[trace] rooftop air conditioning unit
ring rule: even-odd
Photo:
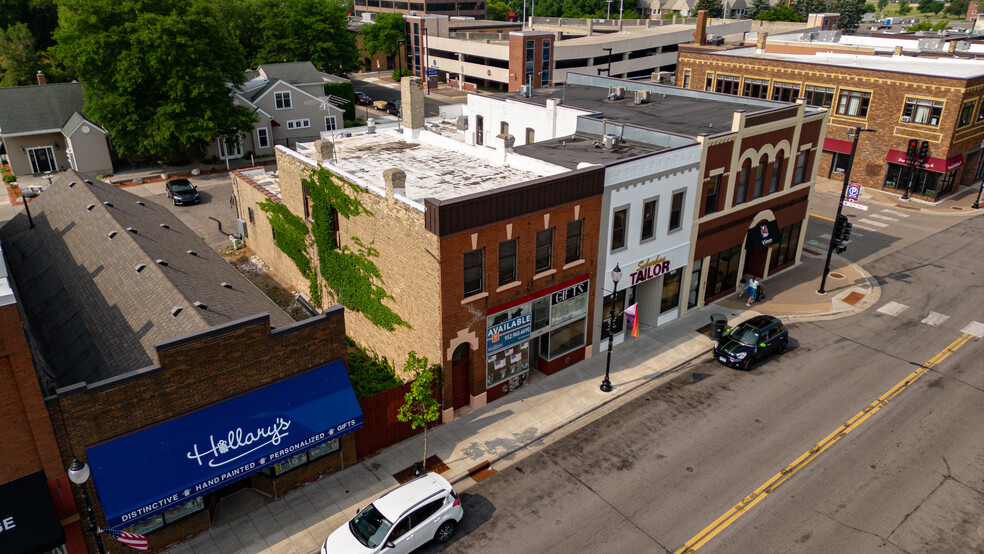
[[[609,91],[608,98],[611,100],[615,100],[624,98],[626,90],[625,86],[615,86],[613,85],[609,87]]]
[[[617,142],[617,136],[612,134],[606,134],[603,138],[603,142],[605,150],[613,150]]]
[[[528,84],[523,84],[520,88],[520,93],[522,97],[530,98],[532,95],[532,86]]]
[[[635,91],[634,96],[634,104],[640,104],[649,103],[650,99],[651,92],[647,90],[638,90],[640,91]]]
[[[710,45],[719,46],[724,45],[724,37],[716,35],[708,35],[707,39],[707,43]]]

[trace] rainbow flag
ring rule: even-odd
[[[632,325],[631,335],[634,339],[639,337],[639,327],[637,315],[637,303],[626,308],[623,313],[624,313],[628,321]]]

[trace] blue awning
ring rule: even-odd
[[[250,475],[264,468],[362,427],[363,417],[343,363],[337,361],[300,375],[129,435],[86,449],[100,503],[110,528],[128,526]]]

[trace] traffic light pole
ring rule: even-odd
[[[830,268],[830,264],[836,240],[835,238],[838,233],[839,222],[841,218],[843,208],[843,204],[846,198],[846,194],[850,181],[854,158],[856,153],[859,138],[862,132],[877,132],[873,129],[867,129],[861,126],[856,126],[854,134],[852,148],[845,170],[844,182],[838,203],[835,218],[835,227],[832,232],[818,294],[826,294],[825,287],[826,281]]]

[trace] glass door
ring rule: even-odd
[[[31,148],[28,152],[32,169],[32,173],[41,173],[58,170],[55,160],[54,153],[51,147],[45,147]]]

